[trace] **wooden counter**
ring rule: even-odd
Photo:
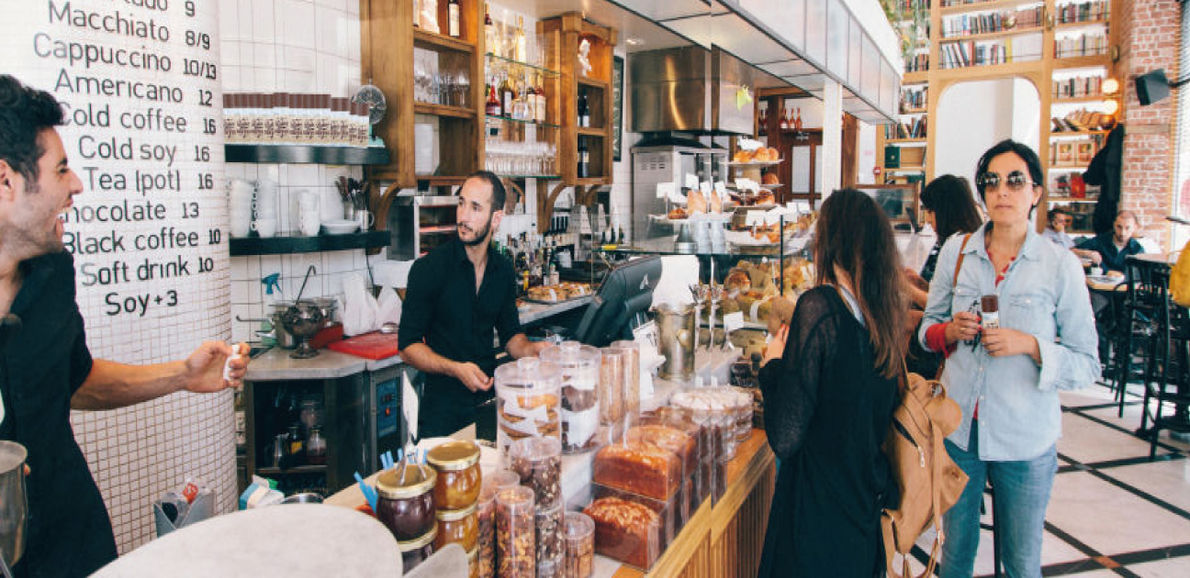
[[[776,477],[775,459],[763,430],[753,430],[753,435],[737,449],[737,457],[728,464],[726,492],[712,508],[709,499],[695,512],[647,575],[662,577],[703,576],[755,576],[758,570]],[[646,575],[635,568],[621,566],[611,574],[614,578],[633,578]],[[596,564],[596,576],[600,576],[599,568],[604,565]]]

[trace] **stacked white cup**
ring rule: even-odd
[[[248,236],[251,229],[255,189],[251,182],[239,178],[229,181],[229,209],[230,231],[232,237],[242,238]]]
[[[251,228],[256,231],[260,237],[266,238],[275,236],[278,230],[277,197],[276,183],[266,178],[262,178],[258,183],[255,203],[253,204],[254,220]]]
[[[314,192],[305,190],[297,191],[298,216],[299,230],[303,236],[314,236],[318,235],[321,224],[321,214],[320,199],[318,194]]]

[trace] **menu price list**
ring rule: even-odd
[[[33,6],[33,30],[26,30],[28,53],[17,58],[32,59],[39,86],[51,92],[63,106],[66,125],[61,131],[71,165],[82,181],[84,191],[63,216],[67,230],[62,243],[74,256],[80,293],[100,291],[88,301],[106,316],[145,317],[163,313],[201,295],[195,278],[207,276],[226,266],[223,229],[228,217],[222,185],[222,105],[216,31],[218,2],[166,0],[46,0]]]

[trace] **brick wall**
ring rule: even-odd
[[[1174,193],[1173,187],[1176,99],[1171,97],[1152,105],[1141,107],[1137,98],[1133,78],[1156,68],[1163,68],[1171,79],[1177,77],[1180,25],[1180,9],[1177,0],[1118,0],[1119,14],[1114,20],[1120,23],[1120,61],[1117,74],[1125,88],[1124,119],[1127,135],[1125,141],[1121,207],[1136,211],[1140,217],[1144,235],[1157,241],[1165,251],[1170,249],[1170,226],[1162,217],[1172,212]]]

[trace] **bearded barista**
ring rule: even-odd
[[[416,261],[410,271],[399,331],[399,344],[403,361],[426,374],[424,394],[420,402],[419,436],[423,438],[448,435],[476,422],[478,438],[494,439],[495,411],[477,411],[476,407],[491,398],[492,376],[496,365],[494,339],[514,358],[533,356],[549,345],[545,342],[530,342],[522,331],[516,304],[515,272],[511,261],[489,250],[493,232],[500,226],[506,194],[504,186],[497,176],[485,170],[469,175],[458,194],[457,219],[457,237]]]

